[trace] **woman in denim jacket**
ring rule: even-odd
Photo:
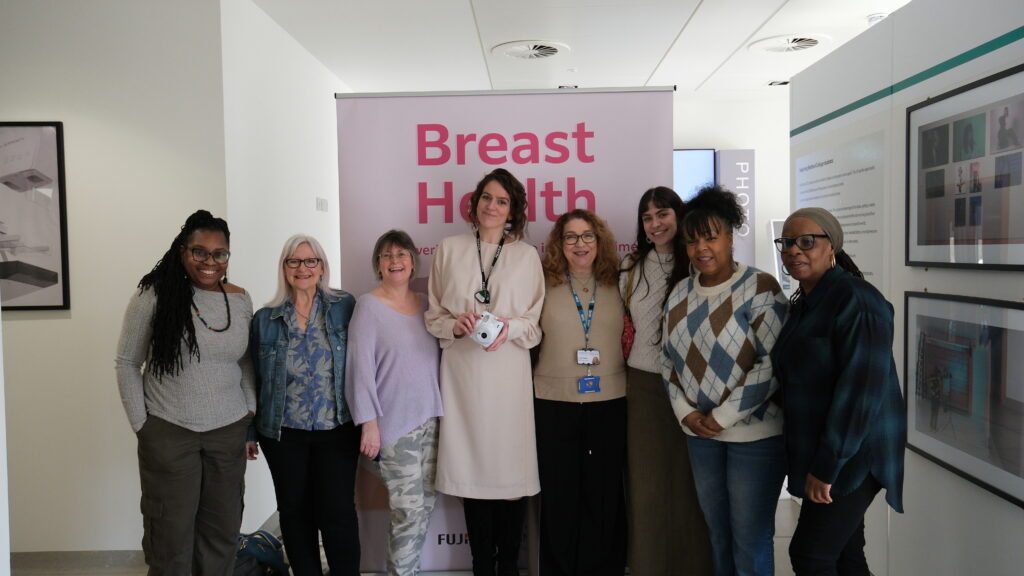
[[[286,242],[279,261],[279,285],[276,297],[253,317],[250,348],[256,369],[257,412],[254,425],[273,477],[281,527],[288,558],[295,576],[321,575],[319,540],[321,536],[331,575],[358,575],[360,554],[357,517],[354,502],[354,486],[360,438],[344,399],[347,328],[356,301],[349,293],[329,288],[329,266],[320,243],[310,236],[295,235]]]

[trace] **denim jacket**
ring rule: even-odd
[[[257,408],[254,424],[260,435],[279,440],[286,402],[287,364],[289,337],[287,322],[284,316],[287,304],[272,308],[262,308],[254,315],[250,332],[250,349],[255,369],[255,384],[257,400]],[[355,298],[347,292],[340,291],[333,296],[319,292],[323,304],[327,335],[333,352],[333,369],[335,396],[338,408],[338,418],[342,423],[351,420],[345,400],[345,367],[347,343],[347,330],[355,304]]]

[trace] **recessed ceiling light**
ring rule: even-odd
[[[502,55],[517,59],[532,60],[547,58],[566,52],[570,51],[569,46],[563,43],[543,40],[522,40],[518,41],[508,42],[493,46],[491,50],[492,55]]]
[[[775,36],[758,40],[748,45],[748,50],[753,51],[765,51],[773,53],[791,53],[811,49],[824,43],[832,41],[829,36],[821,34],[793,34],[791,35]]]

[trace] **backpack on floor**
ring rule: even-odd
[[[234,576],[285,576],[289,574],[288,566],[285,562],[281,542],[269,532],[263,530],[259,530],[253,533],[239,535],[234,572]]]

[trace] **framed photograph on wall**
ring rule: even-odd
[[[1024,304],[1013,302],[908,291],[905,296],[905,341],[904,392],[908,414],[908,446],[921,455],[1019,506],[1024,507],[1024,359]]]
[[[63,127],[61,122],[0,122],[0,302],[3,310],[69,309],[65,171],[63,149]]]
[[[1024,270],[1024,183],[1022,177],[1024,146],[1024,63],[1009,69],[923,101],[907,109],[906,191],[906,265],[1008,270]]]

